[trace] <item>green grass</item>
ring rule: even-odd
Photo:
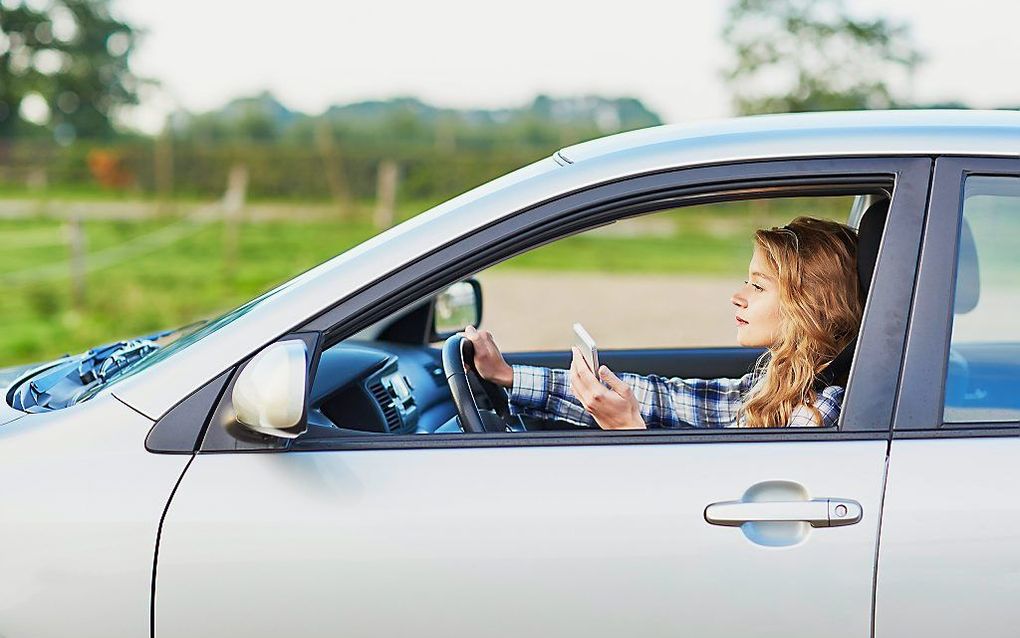
[[[64,221],[39,218],[0,221],[0,319],[0,368],[83,350],[93,345],[184,324],[225,311],[367,239],[375,233],[370,224],[360,221],[271,222],[241,225],[236,262],[227,258],[224,226],[217,222],[195,227],[185,238],[165,245],[158,245],[87,274],[85,302],[80,308],[72,303],[69,257]],[[814,207],[782,200],[754,204],[740,203],[658,213],[650,226],[647,218],[619,222],[609,229],[572,237],[537,249],[495,266],[500,271],[519,269],[534,270],[651,273],[681,273],[698,276],[736,276],[744,271],[751,252],[753,228],[784,224],[799,213],[842,218],[849,208],[848,199],[816,200]],[[88,221],[83,226],[87,241],[87,262],[95,264],[114,247],[137,246],[153,234],[182,223],[178,220],[152,221]],[[409,206],[399,217],[409,216]]]
[[[44,188],[35,188],[8,182],[0,182],[0,200],[7,199],[34,201],[43,204],[57,202],[137,202],[150,204],[160,202],[161,198],[156,194],[137,189],[109,189],[90,184],[77,186],[71,185],[48,186]],[[249,194],[245,200],[250,203],[261,204],[309,205],[317,207],[336,205],[333,199],[325,196],[317,198]],[[164,200],[170,208],[179,205],[207,204],[211,200],[208,194],[192,192],[181,188]],[[402,219],[442,203],[445,199],[428,199],[404,200],[400,202],[397,216]],[[370,216],[375,203],[372,199],[354,198],[346,204],[354,215]],[[460,193],[451,193],[451,197]]]
[[[232,308],[285,280],[370,237],[375,231],[366,224],[280,222],[242,226],[236,262],[226,260],[224,229],[221,224],[209,224],[177,242],[87,274],[85,304],[77,309],[72,302],[67,247],[59,244],[46,247],[5,250],[0,254],[0,278],[4,291],[0,303],[4,329],[0,335],[0,365],[11,365],[84,349],[97,343],[179,325]],[[89,222],[84,225],[90,256],[158,230],[167,225],[150,222]],[[20,233],[38,235],[46,231],[61,235],[63,225],[57,221],[0,221],[0,238],[10,239]],[[51,265],[68,265],[65,272],[32,280],[30,269]],[[12,283],[10,273],[20,273]]]

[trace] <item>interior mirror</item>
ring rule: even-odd
[[[233,387],[231,398],[237,421],[247,429],[270,436],[291,439],[303,434],[307,427],[303,419],[305,409],[307,378],[307,348],[305,342],[295,339],[275,343],[267,347],[252,358],[240,373]]]
[[[451,285],[435,296],[433,311],[433,342],[443,340],[469,326],[478,327],[481,321],[482,313],[482,302],[481,287],[478,281],[474,279],[468,279]]]

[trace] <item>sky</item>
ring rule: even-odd
[[[540,93],[558,96],[590,94],[637,97],[669,123],[732,116],[731,95],[721,75],[729,54],[720,36],[728,2],[641,0],[609,3],[521,0],[503,4],[463,0],[416,2],[326,0],[112,0],[117,14],[146,32],[131,64],[138,74],[161,82],[124,121],[149,133],[159,129],[167,113],[178,108],[199,112],[218,108],[233,98],[270,90],[288,107],[314,114],[338,103],[412,95],[441,107],[519,107]],[[847,7],[859,17],[884,17],[910,24],[915,45],[927,56],[908,87],[896,87],[903,96],[916,102],[962,101],[977,108],[1020,105],[1020,92],[1014,79],[1020,64],[1017,30],[1020,19],[1020,4],[1014,0],[972,0],[965,4],[927,0],[847,0]]]

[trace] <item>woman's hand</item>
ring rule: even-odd
[[[640,406],[629,386],[621,380],[607,366],[601,366],[599,370],[600,377],[609,385],[608,389],[597,379],[576,347],[574,347],[570,371],[570,386],[573,393],[602,429],[647,429],[640,414]]]
[[[511,366],[506,362],[495,343],[490,332],[476,330],[473,326],[469,326],[464,330],[464,335],[474,345],[474,366],[479,375],[485,379],[506,388],[511,388],[513,383],[513,371]]]

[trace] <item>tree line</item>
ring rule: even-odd
[[[155,81],[136,76],[128,61],[142,38],[136,28],[116,16],[110,0],[54,0],[46,5],[10,0],[0,3],[0,182],[74,186],[92,185],[144,193],[168,192],[205,196],[220,192],[226,175],[239,160],[250,166],[252,195],[334,197],[342,190],[351,197],[370,196],[379,162],[392,160],[400,165],[402,193],[426,199],[450,195],[573,143],[616,132],[660,124],[660,118],[635,98],[539,96],[521,108],[457,110],[436,107],[410,97],[335,106],[316,116],[292,111],[269,93],[238,99],[209,113],[174,113],[160,135],[147,136],[117,128],[116,112],[139,102],[140,88]],[[904,107],[912,105],[905,87],[924,60],[907,23],[853,14],[842,0],[731,0],[721,35],[732,55],[721,71],[738,114]]]

